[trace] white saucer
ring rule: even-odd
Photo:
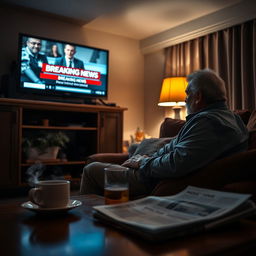
[[[64,212],[70,210],[79,206],[82,205],[82,202],[78,200],[70,200],[67,206],[62,208],[44,208],[39,206],[35,204],[30,201],[24,202],[26,203],[21,204],[21,208],[22,207],[28,210],[35,211],[33,212],[47,213]]]

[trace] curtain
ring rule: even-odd
[[[256,19],[242,24],[234,26],[224,30],[220,31],[201,37],[176,45],[169,47],[165,49],[165,77],[174,76],[185,76],[198,69],[209,68],[217,72],[226,84],[228,99],[228,104],[231,109],[247,109],[252,110],[256,108]]]

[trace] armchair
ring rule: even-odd
[[[153,195],[163,196],[168,195],[175,194],[184,189],[186,186],[191,185],[234,192],[246,193],[250,193],[253,195],[252,199],[256,200],[256,171],[255,167],[256,151],[256,111],[252,112],[245,110],[237,110],[233,111],[239,115],[247,126],[249,131],[249,145],[248,150],[216,161],[185,177],[160,181],[151,193]],[[185,122],[186,121],[169,118],[165,118],[160,127],[160,131],[159,138],[168,137],[172,137],[176,135]],[[94,162],[94,161],[105,162],[120,164],[129,158],[129,153],[101,153],[92,155],[87,158],[87,163]]]

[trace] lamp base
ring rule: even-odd
[[[177,119],[182,119],[180,117],[180,113],[181,107],[173,107],[174,114],[174,118]]]

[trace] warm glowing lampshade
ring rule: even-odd
[[[186,98],[185,90],[187,86],[187,84],[186,77],[168,77],[163,80],[163,82],[159,101],[158,105],[161,106],[184,106],[185,104],[185,96]]]

